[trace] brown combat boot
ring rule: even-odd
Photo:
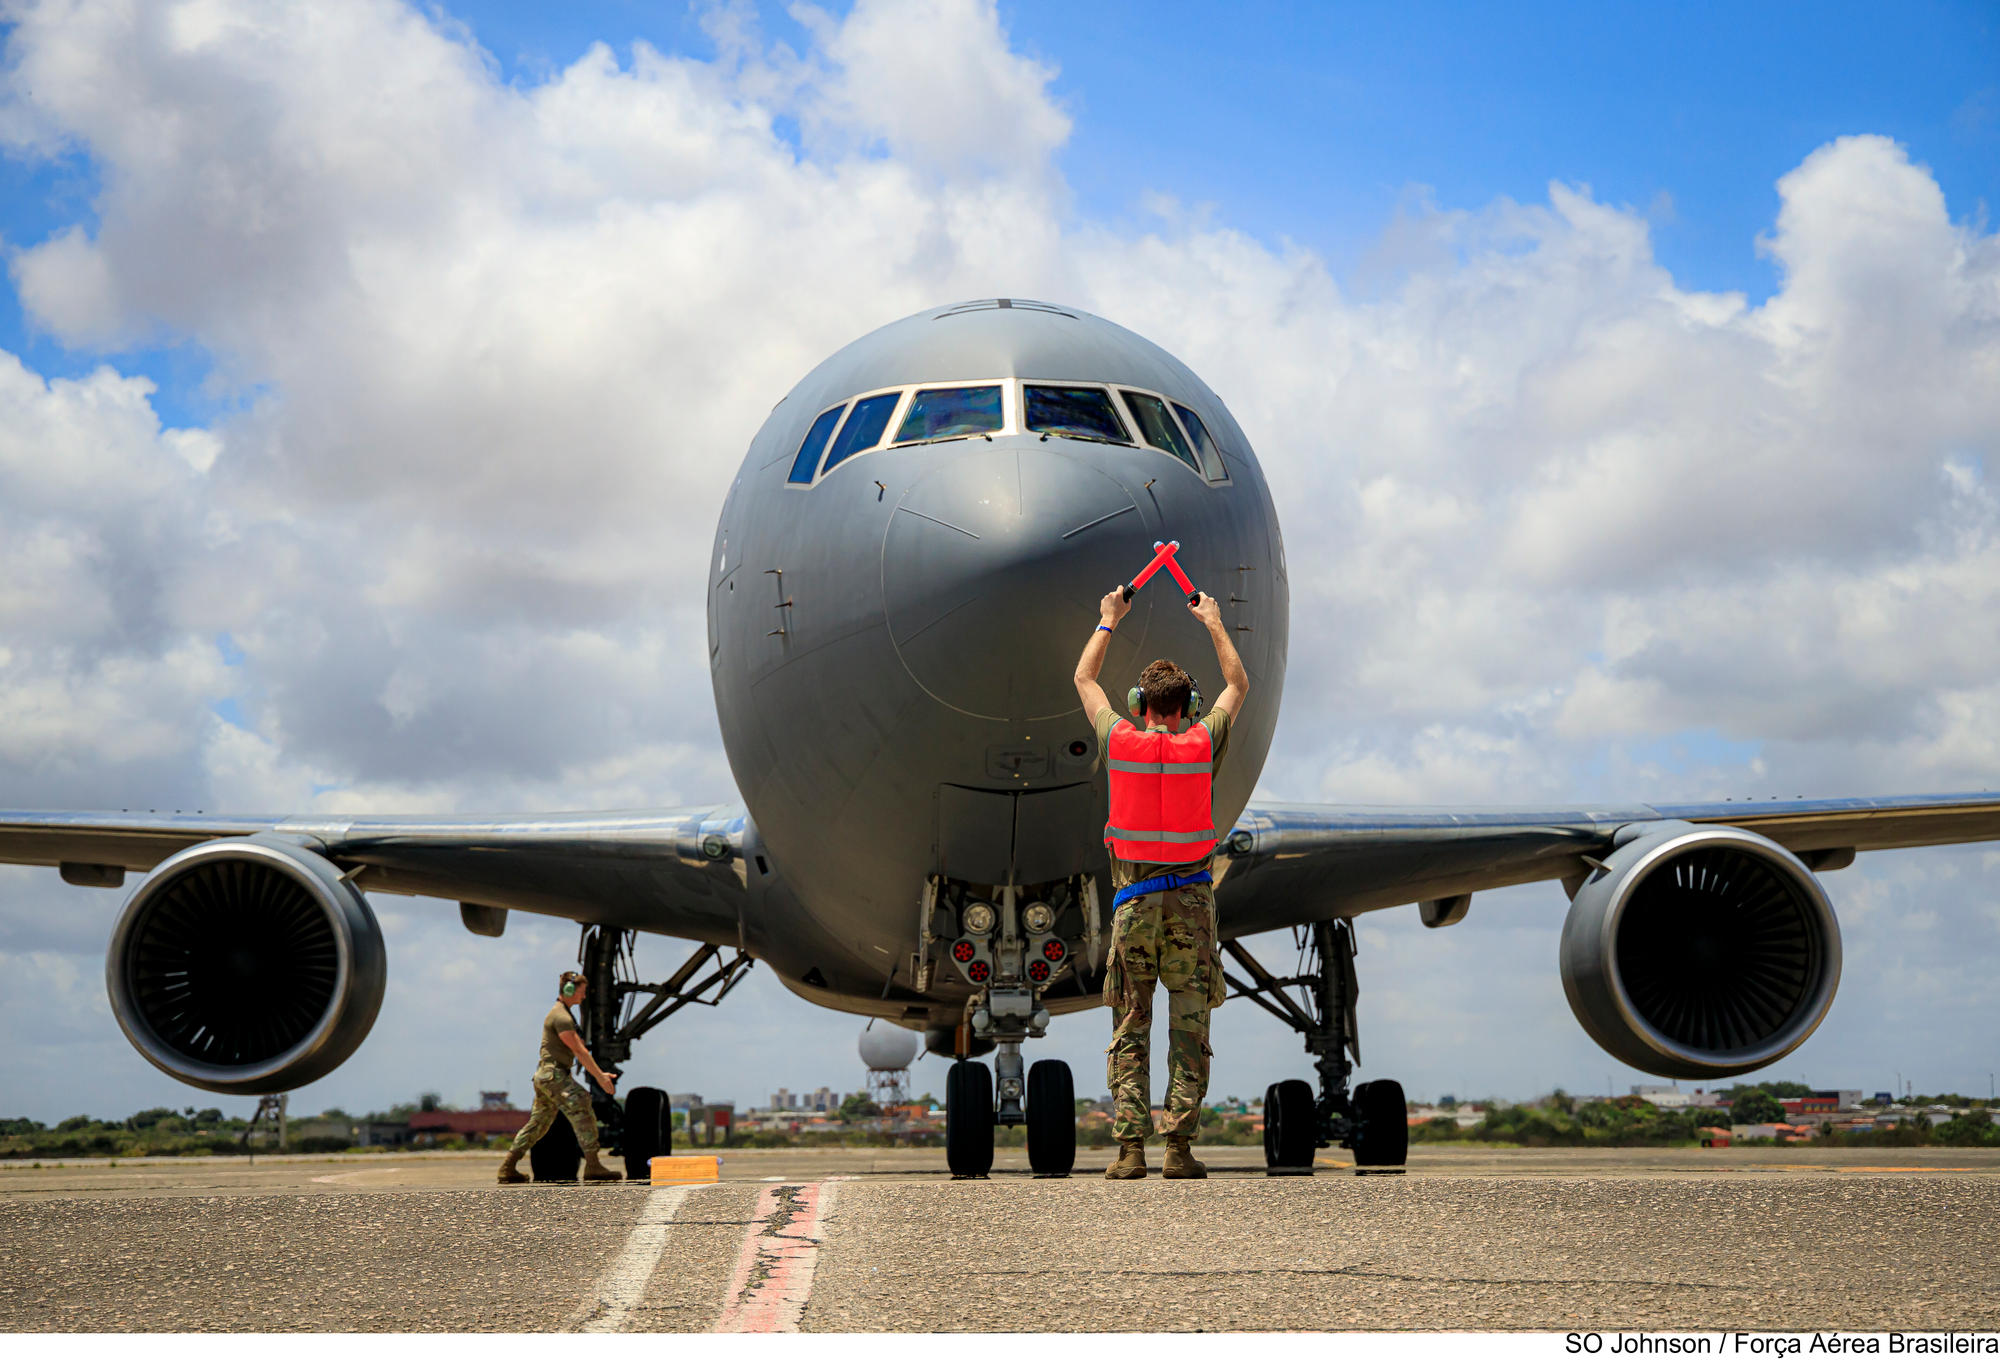
[[[1190,1140],[1185,1137],[1168,1137],[1162,1179],[1205,1179],[1207,1174],[1205,1164],[1195,1159],[1190,1151]]]
[[[1105,1178],[1115,1180],[1145,1178],[1148,1173],[1143,1142],[1121,1142],[1118,1159],[1105,1171]]]
[[[506,1155],[498,1171],[497,1182],[504,1185],[528,1183],[529,1177],[520,1173],[518,1167],[521,1154],[511,1149]]]
[[[585,1155],[581,1179],[586,1182],[615,1182],[623,1179],[621,1173],[607,1168],[600,1162],[597,1150],[593,1149]]]

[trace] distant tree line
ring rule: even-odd
[[[1700,1142],[1705,1128],[1785,1122],[1786,1113],[1780,1101],[1811,1095],[1813,1088],[1789,1081],[1738,1085],[1720,1093],[1730,1100],[1729,1109],[1697,1108],[1663,1109],[1637,1095],[1595,1100],[1574,1098],[1560,1089],[1538,1103],[1489,1107],[1479,1122],[1463,1128],[1450,1117],[1433,1118],[1410,1130],[1413,1142],[1480,1142],[1535,1147],[1615,1146],[1666,1146]],[[1986,1101],[1979,1101],[1966,1113],[1937,1125],[1912,1117],[1891,1128],[1852,1133],[1823,1128],[1812,1141],[1819,1146],[2000,1146],[2000,1126],[1994,1123]],[[1922,1104],[1968,1104],[1962,1096],[1925,1097]]]

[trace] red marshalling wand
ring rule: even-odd
[[[1180,547],[1178,541],[1164,543],[1156,542],[1154,556],[1147,566],[1129,583],[1120,587],[1123,598],[1129,602],[1136,593],[1163,565],[1184,592],[1191,606],[1200,603],[1201,595],[1174,559]]]

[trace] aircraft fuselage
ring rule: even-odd
[[[1103,775],[1071,681],[1077,656],[1097,621],[1099,597],[1146,565],[1157,540],[1174,539],[1195,586],[1217,596],[1254,685],[1214,786],[1217,824],[1226,828],[1248,800],[1268,750],[1283,685],[1289,598],[1275,510],[1252,449],[1218,398],[1185,367],[1143,339],[1087,314],[990,306],[922,313],[859,340],[818,367],[775,408],[750,448],[721,515],[710,565],[708,646],[724,745],[755,829],[744,869],[758,909],[745,928],[753,946],[789,983],[819,1003],[918,1021],[928,1003],[949,1007],[969,990],[949,969],[935,971],[926,997],[912,990],[921,892],[933,874],[968,883],[1024,885],[1105,874]],[[877,446],[822,470],[799,450],[822,413],[860,395],[897,393],[893,422],[902,422],[922,389],[999,387],[1004,396],[1002,428],[934,442],[895,444],[892,422]],[[1142,591],[1115,636],[1102,679],[1116,702],[1148,660],[1165,655],[1188,667],[1211,699],[1222,688],[1210,641],[1164,572]],[[1116,389],[1131,445],[1036,432],[1029,406],[1059,386]],[[1200,463],[1145,444],[1138,412],[1148,393],[1197,413],[1223,463]]]

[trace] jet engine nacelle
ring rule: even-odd
[[[286,840],[260,837],[207,841],[170,857],[132,894],[113,933],[107,961],[107,980],[113,1012],[129,1040],[153,1064],[182,1082],[226,1095],[261,1094],[293,1089],[329,1073],[352,1054],[373,1026],[387,981],[382,933],[363,895],[327,859]]]
[[[1813,1032],[1831,1006],[1841,970],[1840,936],[1832,908],[1816,877],[1795,855],[1766,838],[1738,828],[1680,825],[1644,830],[1614,851],[1575,894],[1561,937],[1561,972],[1568,1001],[1582,1026],[1601,1047],[1627,1065],[1664,1077],[1698,1079],[1735,1076],[1767,1066],[1795,1049]]]

